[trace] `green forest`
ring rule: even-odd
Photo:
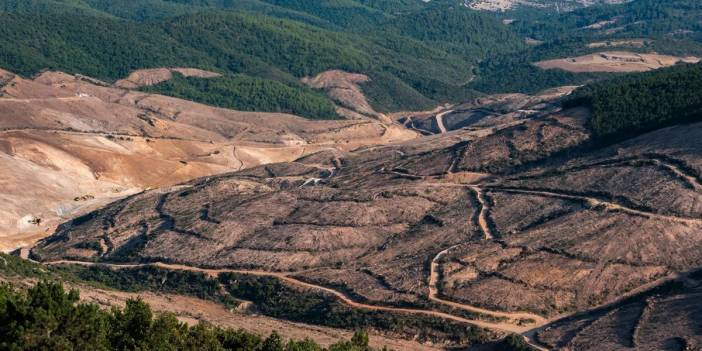
[[[370,351],[368,333],[358,331],[350,341],[340,341],[326,350],[310,339],[285,341],[276,332],[265,338],[246,331],[214,326],[202,322],[192,326],[182,323],[172,313],[154,313],[149,305],[140,299],[128,299],[124,308],[105,310],[94,304],[80,302],[79,292],[75,290],[65,291],[63,284],[41,281],[26,290],[20,290],[8,284],[0,284],[0,350],[197,350],[278,351]]]
[[[371,92],[371,104],[380,111],[432,107],[440,102],[459,101],[473,97],[476,93],[466,86],[473,76],[472,67],[489,55],[511,52],[524,46],[522,40],[495,17],[445,3],[420,4],[410,1],[398,2],[398,6],[390,6],[387,1],[364,1],[254,0],[238,1],[216,0],[168,0],[111,1],[97,0],[41,0],[23,1],[9,0],[0,4],[0,67],[29,77],[46,68],[82,74],[113,82],[136,69],[159,67],[195,67],[224,73],[228,77],[213,84],[212,89],[236,93],[242,100],[235,103],[217,97],[219,105],[231,107],[245,106],[248,110],[293,112],[312,118],[330,118],[330,100],[321,94],[314,94],[300,84],[298,79],[332,69],[340,69],[383,78],[371,80],[364,88]],[[159,92],[178,96],[203,95],[193,91],[208,84],[181,81],[159,87]],[[279,93],[283,95],[272,102],[268,99]],[[284,98],[292,99],[285,107]]]
[[[702,3],[695,0],[639,0],[617,5],[595,6],[560,14],[535,10],[510,13],[500,15],[511,20],[510,28],[523,37],[534,39],[538,42],[513,55],[492,55],[480,63],[476,71],[477,79],[470,85],[473,89],[488,93],[515,92],[534,93],[547,88],[563,85],[580,85],[613,77],[613,73],[574,73],[558,70],[542,70],[532,66],[533,62],[548,59],[578,56],[604,50],[600,48],[591,48],[586,45],[595,42],[605,42],[626,39],[646,39],[644,46],[625,46],[608,49],[641,52],[655,52],[683,56],[702,56]],[[605,23],[601,29],[587,27],[596,23]]]
[[[591,109],[593,115],[589,123],[594,135],[607,143],[635,136],[642,133],[679,123],[702,121],[702,64],[687,64],[645,73],[630,75],[593,84],[580,88],[564,101],[564,107],[586,106]]]
[[[586,47],[589,42],[647,37],[646,46],[624,48],[635,51],[652,51],[680,55],[702,55],[700,4],[693,0],[641,0],[620,5],[596,6],[561,14],[538,11],[518,11],[505,15],[473,11],[453,0],[425,2],[410,0],[64,0],[7,0],[0,3],[0,67],[29,77],[46,68],[82,74],[108,81],[119,79],[136,69],[160,67],[195,67],[224,73],[225,78],[207,84],[183,79],[154,88],[159,93],[182,97],[226,107],[257,111],[288,112],[311,118],[336,118],[329,98],[300,84],[299,79],[333,68],[369,75],[371,80],[362,86],[374,108],[384,112],[433,108],[440,103],[465,101],[484,93],[522,92],[533,93],[559,85],[583,84],[609,78],[613,74],[581,73],[538,69],[531,64],[539,60],[585,54],[598,49]],[[587,25],[616,18],[612,31],[583,29]],[[540,40],[540,45],[526,44],[526,38]],[[513,21],[502,23],[506,15]]]
[[[144,87],[143,91],[168,95],[214,106],[244,111],[260,111],[289,113],[316,119],[330,119],[339,118],[335,111],[335,106],[323,94],[304,87],[294,87],[272,80],[257,78],[242,74],[231,75],[210,79],[188,78],[176,73],[173,79],[154,86]]]

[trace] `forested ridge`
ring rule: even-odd
[[[242,74],[232,75],[209,79],[191,78],[184,77],[176,73],[173,79],[154,86],[143,87],[142,91],[163,94],[210,105],[244,111],[262,111],[289,113],[319,119],[332,119],[337,117],[333,103],[319,92],[303,87],[292,87],[274,80],[257,78]]]
[[[637,0],[619,5],[600,5],[558,14],[538,10],[510,12],[501,16],[510,19],[510,28],[523,37],[537,40],[532,46],[514,55],[492,55],[478,65],[477,78],[471,87],[486,93],[509,92],[533,93],[548,88],[560,85],[580,85],[612,77],[613,73],[574,73],[558,70],[541,70],[531,64],[543,60],[578,56],[605,50],[619,50],[649,53],[653,52],[681,56],[702,56],[702,3],[695,0]],[[591,43],[623,42],[632,39],[643,40],[643,45],[623,45],[610,48],[590,47]]]
[[[459,101],[471,98],[476,93],[466,85],[473,77],[471,67],[489,55],[513,51],[525,46],[520,38],[493,16],[472,11],[449,1],[427,4],[407,0],[391,4],[387,1],[231,0],[141,0],[136,1],[72,0],[33,0],[29,2],[8,0],[0,5],[0,67],[29,77],[45,68],[83,74],[108,81],[119,79],[136,69],[159,67],[194,67],[213,70],[242,78],[267,80],[266,86],[282,91],[279,83],[297,91],[293,105],[321,106],[318,95],[312,94],[299,84],[299,79],[331,69],[339,69],[380,78],[366,83],[374,107],[382,112],[408,108],[431,108],[441,102]],[[278,111],[292,112],[315,118],[329,118],[317,109],[282,108]],[[253,104],[249,101],[240,103],[256,110],[265,111],[271,106]],[[422,29],[412,26],[416,21],[422,22]],[[389,93],[379,94],[380,87]],[[161,92],[168,93],[163,86]]]
[[[560,14],[543,11],[517,11],[502,15],[469,10],[456,0],[442,0],[427,3],[417,0],[114,0],[5,0],[0,3],[0,67],[29,76],[45,68],[84,74],[109,81],[119,79],[135,69],[169,66],[190,66],[274,81],[299,91],[303,105],[319,105],[315,96],[298,83],[300,78],[330,69],[341,69],[368,75],[373,79],[363,85],[373,107],[380,111],[432,108],[443,102],[458,102],[474,97],[477,91],[484,93],[520,92],[531,93],[558,85],[583,84],[612,76],[608,74],[578,74],[554,70],[541,70],[531,65],[534,61],[585,54],[599,49],[586,47],[590,42],[637,38],[647,38],[644,47],[625,47],[626,50],[702,56],[701,4],[693,0],[640,0],[620,5],[596,6]],[[328,118],[327,113],[297,108],[289,110],[313,118]],[[601,29],[586,29],[590,24],[612,21]],[[525,38],[541,40],[541,45],[526,45]],[[265,104],[252,109],[267,110]],[[511,20],[502,24],[500,16]]]
[[[631,75],[596,83],[580,88],[564,101],[564,107],[587,106],[592,112],[592,117],[589,122],[591,130],[601,141],[612,142],[678,123],[702,121],[702,64],[687,64],[656,71]]]

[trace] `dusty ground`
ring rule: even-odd
[[[702,306],[699,302],[702,295],[699,280],[688,278],[674,288],[648,293],[615,305],[593,311],[587,314],[558,321],[538,332],[538,338],[541,343],[558,350],[600,350],[605,348],[609,350],[669,350],[673,351],[698,350],[702,347],[702,338],[699,331],[702,326]]]
[[[277,277],[287,282],[330,292],[354,307],[413,313],[433,313],[528,335],[560,318],[612,303],[676,277],[678,273],[702,267],[702,123],[662,129],[600,150],[588,148],[587,109],[563,110],[553,101],[574,89],[568,86],[532,96],[512,94],[492,96],[435,111],[394,116],[408,129],[394,129],[370,120],[311,123],[280,115],[278,120],[288,134],[269,133],[269,124],[247,126],[256,133],[229,132],[244,119],[233,112],[211,109],[164,97],[127,94],[110,98],[160,113],[163,123],[182,123],[211,138],[214,144],[230,142],[267,143],[286,148],[337,143],[347,129],[356,138],[341,150],[330,148],[294,154],[295,159],[192,180],[175,188],[145,191],[61,225],[53,236],[41,241],[32,251],[32,257],[46,261],[69,260],[88,262],[171,262],[187,269],[217,268],[239,270]],[[680,329],[677,337],[694,340],[688,329]],[[144,127],[147,132],[165,134],[173,130]],[[403,134],[425,133],[423,138],[403,139]],[[112,92],[95,88],[91,94],[108,96]],[[125,131],[133,126],[118,124]]]
[[[590,6],[597,4],[617,4],[626,2],[630,0],[570,0],[562,1],[540,0],[465,0],[466,6],[476,10],[486,11],[501,12],[508,11],[520,6],[545,9],[552,9],[560,12],[563,11],[570,11],[578,8]]]
[[[154,85],[173,79],[173,72],[178,73],[186,77],[209,78],[213,78],[222,76],[218,73],[192,68],[155,68],[153,69],[146,69],[134,71],[127,77],[116,82],[115,82],[114,86],[127,89],[136,89],[140,87]]]
[[[194,178],[253,167],[262,164],[289,161],[326,149],[349,150],[362,146],[383,144],[415,138],[416,134],[397,125],[380,123],[373,120],[351,121],[312,121],[286,114],[241,112],[211,107],[183,100],[112,87],[92,79],[55,72],[45,72],[32,81],[1,70],[0,75],[0,186],[3,190],[0,199],[4,204],[0,210],[0,249],[8,250],[29,244],[51,232],[58,223],[101,206],[115,199],[151,188],[174,185]],[[175,69],[188,74],[202,75],[207,73],[185,69]],[[154,77],[142,71],[133,74],[148,80]]]
[[[329,97],[338,103],[337,113],[349,119],[364,119],[379,120],[385,123],[390,123],[390,119],[386,115],[376,112],[368,102],[361,89],[360,84],[367,82],[371,79],[367,75],[350,73],[339,70],[332,70],[323,72],[314,77],[307,77],[302,79],[303,83],[315,89],[324,89]]]
[[[556,59],[537,62],[533,64],[543,69],[559,69],[571,72],[579,73],[586,72],[642,72],[671,66],[680,63],[696,63],[701,60],[696,57],[679,57],[667,55],[662,55],[653,53],[643,54],[621,51],[602,52],[571,58]]]
[[[136,260],[176,262],[190,266],[231,267],[269,272],[283,272],[292,279],[328,289],[338,289],[355,303],[393,308],[427,308],[426,302],[478,314],[478,321],[506,317],[494,327],[525,332],[570,314],[599,306],[659,283],[676,273],[702,266],[702,225],[700,201],[702,163],[700,159],[702,123],[663,129],[611,147],[589,151],[576,148],[590,138],[584,126],[589,114],[584,110],[561,110],[544,96],[559,97],[568,90],[546,92],[540,97],[496,96],[460,106],[460,115],[472,116],[478,111],[487,111],[486,117],[469,119],[453,130],[449,113],[441,115],[446,133],[439,126],[425,138],[383,146],[365,147],[343,154],[323,152],[291,161],[193,181],[176,190],[141,193],[62,226],[57,233],[32,250],[34,257],[46,260],[113,261]],[[426,117],[436,121],[438,112]]]
[[[58,235],[34,250],[35,255],[44,259],[62,258],[109,261],[127,256],[151,260],[158,259],[195,265],[243,267],[269,271],[305,272],[296,279],[328,286],[344,285],[346,291],[371,303],[387,305],[414,304],[431,297],[441,304],[448,290],[429,296],[425,263],[446,248],[468,241],[499,238],[484,234],[487,211],[481,209],[480,201],[486,201],[479,189],[463,185],[485,180],[519,165],[544,159],[558,151],[586,140],[589,136],[582,125],[586,116],[583,111],[550,111],[555,107],[538,98],[523,97],[520,103],[516,98],[496,97],[474,102],[474,109],[493,109],[507,114],[531,105],[543,105],[542,113],[518,119],[503,117],[504,123],[477,120],[472,128],[464,128],[416,141],[377,147],[365,147],[344,155],[325,152],[301,158],[295,162],[258,167],[232,174],[206,178],[170,192],[153,191],[131,197],[111,207],[63,226]],[[87,250],[76,242],[94,242],[100,250]],[[470,312],[483,311],[466,303],[464,308]],[[102,223],[107,216],[114,225],[105,228]],[[437,259],[435,268],[440,269],[443,261]],[[461,107],[469,114],[470,106]],[[546,93],[557,97],[562,93]]]

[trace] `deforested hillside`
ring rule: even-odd
[[[43,236],[61,221],[119,198],[151,188],[173,185],[196,178],[275,162],[288,161],[322,150],[339,150],[386,143],[413,138],[417,134],[398,125],[386,124],[373,119],[314,121],[290,114],[250,112],[227,109],[112,85],[85,76],[46,71],[32,80],[0,70],[0,183],[3,205],[0,209],[0,247],[6,250],[21,246]],[[225,85],[218,86],[235,97],[236,107],[248,110],[258,99],[272,110],[302,107],[313,112],[315,105],[306,105],[293,89],[272,90],[265,84],[243,80],[246,89]],[[229,81],[215,73],[187,68],[163,69],[137,71],[116,85],[129,86],[186,74],[198,75],[197,80],[215,80],[214,84],[224,84]],[[279,100],[265,99],[266,92],[275,95]],[[233,95],[245,91],[248,95]],[[331,102],[330,112],[335,113]]]
[[[701,344],[699,302],[702,279],[702,47],[699,4],[689,0],[637,1],[279,0],[8,0],[0,3],[0,209],[0,248],[16,256],[0,255],[0,326],[0,349],[82,349],[86,342],[99,349],[234,349],[258,351],[368,351],[385,346],[399,350],[697,350]],[[490,4],[511,7],[503,12],[479,11]],[[81,292],[66,293],[56,280]]]
[[[584,338],[592,333],[605,333],[601,309],[620,313],[650,296],[672,305],[677,297],[661,294],[669,284],[695,287],[700,278],[686,273],[702,267],[700,190],[702,125],[696,120],[662,119],[631,135],[602,134],[597,105],[561,104],[562,99],[599,91],[624,92],[638,84],[656,89],[639,89],[640,99],[684,87],[697,95],[699,88],[675,80],[681,70],[697,70],[699,66],[686,66],[604,83],[572,92],[575,87],[550,90],[534,96],[512,94],[483,97],[439,112],[406,114],[397,121],[426,137],[382,146],[365,147],[342,153],[319,152],[285,162],[199,179],[166,191],[146,191],[65,223],[31,250],[31,258],[47,262],[145,269],[152,267],[217,274],[233,274],[239,284],[228,291],[261,306],[262,312],[272,317],[338,327],[340,311],[321,317],[301,309],[272,305],[268,293],[252,294],[277,281],[275,291],[283,293],[287,286],[306,287],[310,295],[296,297],[304,306],[319,293],[330,293],[337,302],[360,311],[377,311],[450,320],[500,332],[497,336],[461,334],[460,338],[431,334],[451,346],[488,342],[515,331],[531,338],[532,345],[578,345],[582,350],[598,349],[598,344],[548,328],[572,328],[571,323],[596,323],[579,333]],[[691,344],[697,336],[687,327],[645,336],[636,328],[615,345],[662,345],[673,337]],[[675,320],[680,325],[700,322],[695,314],[687,314]],[[645,316],[640,328],[654,328],[661,321]],[[631,125],[645,122],[634,115],[616,117]],[[260,280],[243,288],[240,276],[249,274]],[[620,98],[623,110],[637,99]],[[684,291],[680,298],[692,299],[697,290]],[[664,315],[664,310],[650,308],[650,315]],[[677,108],[673,99],[665,108]]]

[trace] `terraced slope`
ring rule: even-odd
[[[288,114],[242,112],[217,108],[169,97],[115,87],[86,77],[48,71],[31,80],[0,70],[0,186],[3,190],[0,196],[4,204],[0,210],[0,249],[10,249],[26,245],[50,233],[58,223],[122,197],[150,188],[166,186],[209,175],[234,171],[274,162],[291,161],[308,154],[328,149],[346,149],[413,138],[416,134],[401,127],[372,120],[354,121],[312,121]]]
[[[600,149],[589,148],[588,111],[581,108],[562,110],[554,100],[572,90],[567,87],[533,96],[503,95],[479,99],[448,110],[392,116],[428,137],[385,145],[364,147],[342,153],[323,151],[285,162],[199,179],[174,188],[140,193],[63,224],[54,235],[44,240],[30,252],[37,260],[106,263],[153,263],[177,269],[211,269],[266,276],[331,293],[351,307],[424,315],[471,323],[494,330],[524,333],[529,337],[554,321],[614,303],[663,284],[685,278],[679,274],[702,266],[702,209],[698,205],[702,196],[701,123],[665,128]],[[688,340],[694,336],[680,328],[674,336]]]
[[[586,350],[606,348],[612,350],[691,350],[698,349],[702,343],[699,332],[701,322],[699,300],[701,296],[699,273],[685,277],[682,283],[669,284],[648,294],[644,294],[608,308],[604,308],[587,315],[565,319],[538,333],[538,339],[543,343],[557,349],[581,349]]]

